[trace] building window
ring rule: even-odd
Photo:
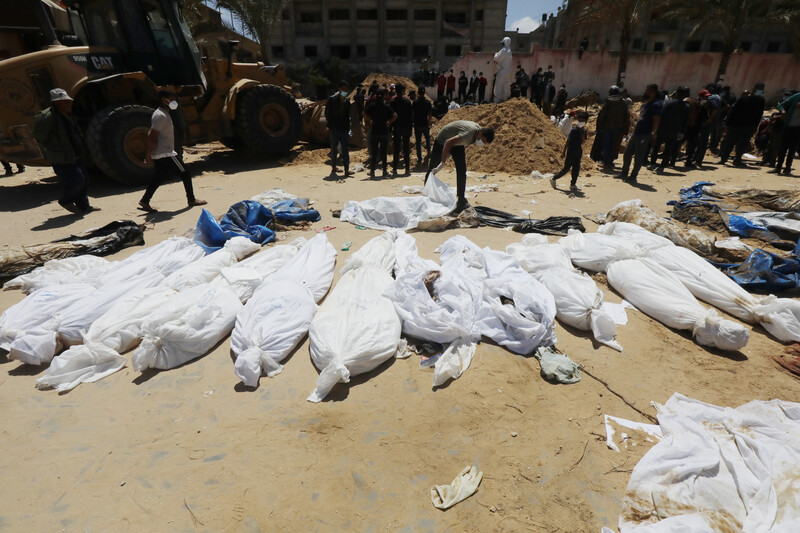
[[[350,21],[350,10],[347,8],[330,8],[329,11],[329,20],[334,21]]]
[[[698,40],[687,41],[685,48],[685,52],[699,52],[702,44],[702,41]]]
[[[367,56],[367,49],[365,45],[357,45],[356,49],[356,53],[357,57],[362,58],[366,58]]]
[[[386,9],[386,17],[387,21],[404,21],[408,19],[408,14],[407,10],[403,9]]]
[[[781,43],[779,42],[770,42],[767,44],[766,51],[768,53],[776,53],[780,52],[781,47]]]
[[[653,52],[664,52],[665,48],[665,43],[663,42],[655,42],[653,46]]]
[[[351,47],[348,45],[332,45],[331,48],[331,55],[337,57],[341,59],[350,59],[351,55]]]
[[[642,50],[643,48],[643,43],[642,39],[638,38],[634,39],[632,45],[632,49],[637,50]]]
[[[709,52],[721,52],[722,50],[722,42],[720,41],[711,41],[709,45]]]
[[[478,53],[482,51],[481,47],[477,46],[473,47],[472,46],[472,51],[476,53]]]
[[[283,58],[285,54],[284,47],[282,46],[272,46],[271,49],[272,56],[278,58]]]
[[[317,46],[313,45],[308,45],[304,46],[304,54],[306,58],[316,58],[317,56]]]
[[[444,52],[445,56],[450,57],[457,57],[461,55],[461,45],[445,45]]]
[[[300,23],[322,23],[322,12],[313,12],[305,11],[300,13]]]
[[[356,15],[357,20],[365,20],[369,21],[378,19],[378,13],[377,9],[358,9]]]
[[[750,52],[752,48],[752,42],[746,41],[742,41],[739,46],[740,50],[744,51],[745,52]]]
[[[418,59],[424,58],[429,56],[429,47],[425,45],[414,45],[412,49],[412,54],[413,58]]]
[[[406,57],[407,53],[407,45],[390,45],[388,48],[388,55],[392,57]]]
[[[284,9],[281,14],[281,20],[286,21],[290,20],[290,16],[289,11],[290,10]]]
[[[467,24],[467,16],[466,12],[445,12],[443,16],[444,21],[448,23],[455,24]]]
[[[478,22],[482,22],[484,19],[484,10],[482,9],[478,9],[477,11],[476,9],[475,20]]]
[[[436,9],[414,9],[414,21],[436,21]]]

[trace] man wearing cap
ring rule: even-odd
[[[167,90],[162,90],[158,92],[159,100],[159,107],[152,115],[144,163],[155,167],[153,175],[139,204],[139,208],[147,212],[156,212],[149,203],[157,189],[164,180],[179,175],[182,180],[187,198],[187,203],[189,207],[204,205],[208,202],[201,200],[197,200],[194,196],[191,177],[179,160],[174,145],[175,134],[173,121],[170,115],[170,110],[178,110],[178,103],[174,92]]]
[[[438,174],[442,169],[447,160],[451,155],[455,166],[457,177],[457,195],[458,201],[453,213],[457,214],[469,207],[465,194],[467,173],[465,153],[466,146],[473,145],[480,147],[486,143],[492,143],[494,139],[494,131],[491,127],[484,128],[475,122],[463,120],[458,120],[445,125],[437,134],[430,160],[430,166],[425,178],[426,183],[431,173]]]
[[[72,99],[64,89],[56,88],[49,91],[52,105],[36,115],[33,136],[40,146],[45,157],[52,166],[56,175],[64,188],[58,202],[65,209],[78,215],[100,210],[90,205],[87,193],[88,178],[84,166],[86,159],[86,151],[81,132],[71,115]]]

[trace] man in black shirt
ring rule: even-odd
[[[753,94],[738,99],[729,110],[726,118],[727,132],[723,141],[720,156],[720,163],[725,165],[735,145],[736,151],[733,163],[738,166],[743,165],[742,157],[749,147],[750,141],[763,116],[765,105],[765,100],[763,96],[765,83],[759,83],[754,86]]]
[[[464,103],[466,100],[469,81],[466,75],[465,71],[462,70],[458,79],[458,98],[461,103]]]
[[[405,87],[402,83],[395,86],[396,96],[391,102],[390,106],[397,117],[393,125],[393,140],[394,148],[393,169],[396,175],[399,170],[399,161],[400,149],[402,148],[405,164],[405,174],[410,175],[410,139],[412,127],[412,103],[405,95]]]
[[[368,131],[371,157],[370,164],[370,178],[375,178],[375,170],[378,163],[378,157],[382,160],[384,178],[387,174],[387,155],[389,128],[398,117],[388,104],[388,91],[385,89],[379,89],[377,93],[377,99],[372,103],[368,105],[364,113],[364,118],[365,126]]]
[[[344,81],[340,81],[337,92],[328,98],[326,105],[325,114],[330,132],[331,148],[330,156],[332,169],[332,175],[337,173],[336,161],[337,159],[337,152],[340,148],[346,177],[352,175],[349,168],[350,107],[351,103],[348,96],[348,84]]]
[[[476,96],[478,88],[478,82],[479,78],[476,70],[473,70],[472,76],[469,80],[468,95],[473,100]]]
[[[676,90],[671,99],[666,101],[662,106],[661,117],[652,148],[651,159],[651,167],[659,174],[663,173],[664,167],[674,167],[680,141],[687,129],[689,118],[690,104],[683,100],[690,96],[690,90],[686,87],[681,86]],[[664,147],[661,164],[657,164],[660,148],[663,143]]]
[[[425,96],[425,87],[420,86],[418,89],[418,96],[412,105],[413,122],[418,160],[418,165],[422,165],[423,160],[422,155],[422,139],[424,135],[425,141],[426,153],[430,153],[430,125],[432,121],[432,103]]]

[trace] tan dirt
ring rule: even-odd
[[[631,470],[649,447],[646,443],[618,454],[606,448],[602,417],[606,413],[642,422],[648,421],[588,374],[576,385],[560,386],[543,382],[536,360],[515,355],[488,342],[481,343],[467,373],[441,390],[431,391],[432,374],[419,369],[419,357],[393,361],[335,388],[328,401],[314,405],[305,401],[317,378],[305,341],[286,362],[282,375],[263,379],[256,390],[242,389],[234,375],[228,339],[203,357],[175,369],[139,375],[129,367],[94,384],[84,384],[67,394],[35,390],[34,381],[45,370],[0,358],[0,405],[3,415],[2,436],[0,526],[10,531],[341,531],[555,531],[596,533],[603,526],[615,527]],[[653,416],[649,401],[665,402],[674,391],[719,405],[737,406],[754,399],[800,401],[800,383],[770,359],[785,348],[757,327],[742,354],[724,355],[701,348],[686,335],[669,329],[638,312],[629,311],[629,324],[618,329],[623,354],[594,343],[587,334],[558,325],[558,347],[639,409]],[[280,232],[281,238],[310,237],[325,226],[335,226],[327,235],[338,250],[346,240],[354,242],[349,252],[339,252],[337,267],[379,232],[363,231],[329,216],[347,200],[399,195],[402,185],[420,185],[419,177],[369,181],[363,171],[344,181],[327,180],[329,168],[319,165],[284,165],[255,160],[205,146],[192,153],[195,190],[213,214],[222,214],[230,204],[276,186],[313,199],[324,218],[309,230]],[[6,244],[41,243],[122,218],[150,223],[145,236],[148,246],[193,228],[201,210],[187,209],[180,182],[163,184],[151,203],[162,211],[148,216],[135,208],[143,187],[121,187],[96,178],[89,187],[92,202],[103,209],[80,219],[63,211],[55,202],[60,191],[50,169],[31,169],[0,181],[0,215]],[[544,182],[498,171],[500,160],[482,160],[500,191],[470,195],[470,202],[517,213],[525,209],[537,217],[605,213],[619,201],[636,198],[666,217],[668,200],[677,198],[678,190],[702,179],[737,187],[789,188],[796,178],[768,175],[756,167],[658,175],[642,169],[640,190],[599,173],[579,179],[586,197],[572,197]],[[443,513],[430,503],[430,486],[449,483],[464,466],[476,464],[485,476],[477,494]],[[422,257],[437,259],[434,249],[452,235],[463,234],[479,245],[500,249],[522,239],[519,234],[487,227],[415,234]],[[24,297],[18,291],[0,292],[2,311]],[[621,299],[597,277],[609,302]],[[110,257],[118,260],[137,251],[132,247]],[[454,172],[446,170],[443,178],[455,185]]]

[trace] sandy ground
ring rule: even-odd
[[[624,354],[596,344],[587,335],[558,325],[558,347],[606,385],[585,374],[580,384],[561,386],[544,382],[535,359],[516,356],[488,342],[480,344],[472,365],[464,376],[440,390],[431,390],[432,373],[418,369],[418,357],[387,362],[373,372],[336,387],[325,403],[306,403],[317,376],[304,341],[277,378],[263,378],[257,390],[245,389],[236,382],[227,339],[204,357],[176,369],[139,375],[129,367],[95,384],[85,384],[66,394],[35,390],[34,381],[45,369],[21,365],[0,355],[0,410],[3,414],[0,467],[0,529],[12,531],[423,531],[598,531],[601,526],[615,527],[629,472],[650,445],[643,443],[619,454],[606,448],[603,413],[646,422],[625,400],[646,413],[655,414],[650,401],[665,402],[674,391],[715,404],[736,406],[754,399],[800,400],[800,382],[778,368],[769,357],[785,349],[759,328],[753,328],[750,342],[741,354],[725,355],[700,348],[684,333],[673,331],[637,312],[629,311],[629,324],[618,331]],[[148,246],[193,228],[200,209],[186,209],[180,183],[163,185],[151,203],[163,211],[151,216],[134,209],[142,190],[96,181],[89,191],[100,211],[79,220],[56,206],[58,187],[49,169],[28,169],[24,174],[0,179],[0,215],[6,244],[41,243],[123,217],[150,224],[145,236]],[[346,240],[354,243],[350,252],[339,252],[338,266],[377,232],[360,231],[329,216],[347,200],[399,194],[401,185],[421,183],[417,176],[368,182],[364,171],[345,181],[328,180],[324,165],[280,167],[222,152],[194,164],[196,193],[217,216],[235,202],[276,186],[313,199],[324,218],[313,227],[336,226],[327,234],[338,250]],[[470,202],[514,212],[529,210],[535,217],[603,213],[621,200],[636,198],[663,214],[680,188],[703,179],[721,184],[754,187],[793,187],[797,178],[769,175],[759,168],[710,167],[706,170],[657,176],[644,170],[636,189],[596,171],[580,178],[586,197],[570,197],[543,182],[498,174],[467,184],[498,183],[501,191],[479,194]],[[464,466],[474,464],[485,473],[478,494],[444,513],[432,507],[429,492],[432,485],[449,483]],[[522,236],[489,227],[459,231],[480,245],[501,249]],[[415,234],[422,256],[435,259],[434,248],[454,232]],[[0,310],[22,300],[21,292],[0,292]],[[284,232],[284,239],[315,235],[311,230]],[[604,285],[608,301],[620,302],[620,297]],[[136,251],[128,248],[115,256],[119,259]]]

